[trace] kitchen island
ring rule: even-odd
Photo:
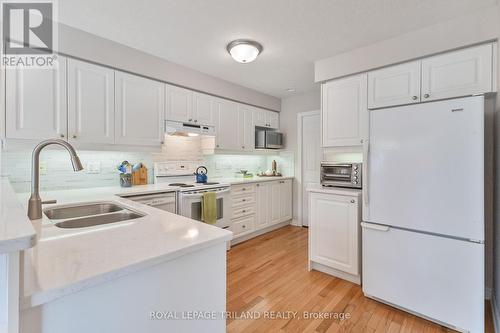
[[[58,205],[95,202],[107,202],[117,204],[144,215],[136,219],[90,227],[68,229],[56,227],[46,216],[32,222],[37,234],[37,244],[32,248],[24,251],[21,262],[20,315],[20,333],[111,332],[195,332],[202,331],[225,332],[226,284],[226,243],[233,237],[231,232],[119,197],[116,194],[132,193],[144,191],[144,186],[119,191],[115,188],[95,188],[41,193],[44,199],[58,199]],[[148,192],[157,190],[168,191],[168,186],[148,186]],[[19,195],[23,203],[27,195]]]

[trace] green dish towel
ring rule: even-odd
[[[214,192],[204,192],[202,198],[201,203],[201,207],[202,215],[201,217],[202,221],[208,224],[215,224],[217,219],[216,197],[216,193]]]

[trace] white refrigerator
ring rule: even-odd
[[[370,129],[369,140],[365,142],[365,175],[363,187],[364,197],[362,245],[363,261],[363,290],[365,295],[395,306],[460,331],[484,333],[484,96],[457,99],[370,111]]]

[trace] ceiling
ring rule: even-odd
[[[316,89],[314,82],[313,61],[337,54],[414,30],[494,4],[497,0],[251,0],[95,0],[59,0],[59,20],[63,23],[217,77],[278,97],[284,97]],[[233,61],[225,50],[227,43],[237,38],[249,38],[259,41],[264,47],[264,51],[254,63],[240,64]],[[287,92],[286,88],[293,88],[296,92]]]

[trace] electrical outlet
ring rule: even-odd
[[[45,161],[40,161],[39,164],[39,174],[42,175],[46,175],[47,173],[47,165]]]
[[[101,171],[101,166],[100,162],[95,161],[93,162],[89,162],[88,161],[86,170],[88,174],[99,174]]]

